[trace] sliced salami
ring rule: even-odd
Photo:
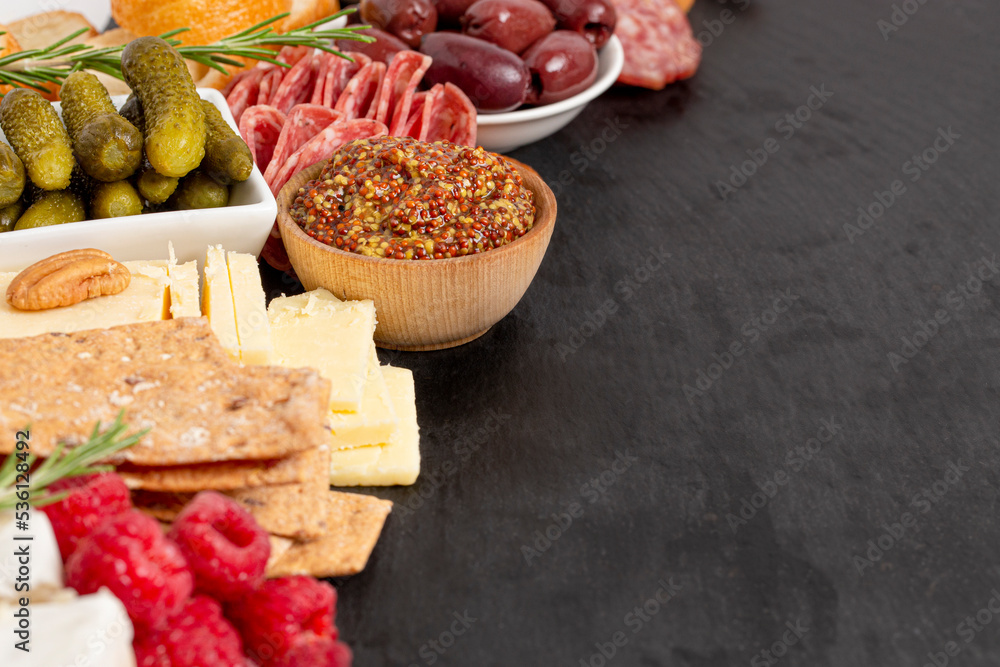
[[[457,86],[447,83],[439,88],[439,84],[433,87],[429,98],[424,101],[424,111],[422,115],[423,126],[420,131],[423,140],[431,142],[443,140],[472,147],[476,146],[477,114],[475,107],[466,95]]]
[[[695,40],[687,17],[674,0],[611,0],[617,15],[615,33],[622,42],[625,58],[624,68],[617,82],[658,90],[677,80],[688,78],[694,74],[699,64],[702,50],[701,45]]]
[[[287,114],[296,105],[304,102],[308,102],[311,98],[319,65],[318,59],[312,56],[302,58],[289,70],[285,73],[272,98],[271,105]]]
[[[369,111],[374,116],[376,102],[380,86],[386,70],[385,64],[378,62],[369,62],[360,69],[350,80],[343,91],[337,99],[335,109],[343,113],[345,119],[363,118],[368,117]]]
[[[246,109],[241,116],[239,124],[240,133],[250,150],[259,169],[264,172],[269,165],[282,128],[286,120],[286,115],[269,105],[255,105]]]
[[[270,104],[274,94],[279,86],[283,76],[284,68],[273,64],[269,64],[265,67],[261,69],[265,70],[261,80],[256,103],[257,105],[266,104]]]
[[[264,69],[255,67],[248,71],[240,74],[245,74],[232,88],[226,96],[227,102],[235,120],[238,124],[243,113],[247,107],[256,103],[259,93],[260,83],[265,73]]]
[[[371,119],[358,118],[347,120],[340,120],[329,125],[318,134],[308,141],[286,160],[272,180],[268,184],[275,196],[292,176],[302,170],[322,160],[329,158],[332,152],[344,144],[354,140],[387,135],[388,129],[384,123]]]
[[[267,167],[264,176],[265,180],[270,182],[288,158],[310,139],[341,117],[340,113],[321,105],[309,104],[299,104],[292,108],[279,135],[270,163]]]
[[[425,101],[430,95],[426,90],[421,92],[416,92],[413,96],[406,123],[400,128],[398,132],[393,132],[394,136],[407,136],[420,139],[420,135],[423,125],[423,113]]]
[[[311,57],[315,49],[307,46],[284,46],[280,51],[275,59],[279,61],[293,66],[308,56]]]
[[[432,62],[430,57],[415,51],[401,51],[396,53],[387,69],[380,89],[374,118],[390,127],[390,134],[397,134],[397,130],[408,120],[412,97],[420,81]]]
[[[325,106],[333,108],[349,82],[363,67],[373,61],[363,54],[350,52],[345,54],[351,56],[354,60],[353,62],[333,54],[325,54],[330,63],[324,86],[322,102]]]

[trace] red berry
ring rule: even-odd
[[[233,667],[245,664],[241,638],[229,621],[223,617],[220,603],[208,597],[199,595],[188,600],[179,612],[169,618],[162,629],[139,633],[133,645],[136,656],[137,667]]]
[[[203,491],[191,500],[178,516],[168,534],[184,555],[194,575],[196,589],[220,600],[236,600],[252,592],[263,583],[267,561],[270,555],[270,543],[268,534],[257,523],[251,514],[239,503],[214,491]]]
[[[133,508],[129,491],[122,478],[111,472],[60,479],[49,487],[52,492],[68,491],[62,501],[41,507],[52,525],[64,563],[75,549],[79,541],[99,527],[105,520]]]
[[[286,654],[272,663],[272,667],[352,667],[352,652],[346,644],[327,638],[309,638],[299,640]]]
[[[67,584],[81,594],[94,593],[103,585],[120,599],[137,629],[156,627],[179,610],[193,590],[193,579],[183,556],[175,545],[164,537],[158,522],[136,510],[130,510],[106,521],[89,536],[81,540],[73,554],[65,564]]]
[[[337,639],[337,632],[334,623],[336,592],[332,585],[304,576],[294,576],[265,581],[260,588],[241,600],[227,605],[226,614],[242,636],[247,654],[266,666],[272,666],[300,642],[315,639]]]

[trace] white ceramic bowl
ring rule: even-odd
[[[223,208],[145,214],[138,216],[85,221],[54,226],[0,233],[0,271],[13,271],[57,253],[73,249],[93,247],[106,251],[120,261],[150,259],[167,259],[168,241],[172,243],[179,261],[203,260],[207,245],[221,244],[228,250],[258,255],[275,221],[277,209],[276,202],[256,164],[248,181],[232,184],[229,205]],[[226,102],[219,91],[212,89],[199,89],[199,95],[219,108],[224,118],[236,130],[236,125]],[[119,108],[128,98],[116,95],[113,100]],[[59,103],[53,105],[59,110]]]
[[[607,90],[619,76],[624,63],[624,55],[622,46],[617,36],[613,36],[598,52],[598,74],[593,84],[586,90],[562,101],[547,105],[494,114],[478,114],[477,143],[490,151],[504,153],[545,138],[563,128],[579,115],[588,103]]]

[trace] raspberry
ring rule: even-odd
[[[234,500],[213,491],[204,491],[195,496],[178,516],[168,535],[178,546],[194,574],[196,589],[222,601],[239,599],[257,589],[264,581],[265,569],[270,553],[270,538],[246,509]]]
[[[352,652],[346,644],[327,638],[310,638],[308,639],[301,639],[284,655],[272,663],[273,667],[352,667]]]
[[[193,579],[182,554],[174,544],[166,539],[156,521],[136,510],[130,510],[106,521],[89,536],[81,540],[65,566],[67,584],[81,594],[92,593],[105,586],[120,599],[133,622],[139,628],[155,627],[179,610],[192,591]]]
[[[223,617],[220,603],[208,597],[197,595],[186,602],[179,612],[168,619],[163,629],[140,633],[133,644],[137,667],[233,667],[245,664],[241,638],[233,626]]]
[[[272,666],[300,642],[315,639],[337,639],[337,632],[334,623],[336,592],[332,585],[304,576],[291,576],[267,581],[258,589],[243,599],[226,607],[227,616],[240,632],[248,654],[266,666]]]
[[[68,491],[68,495],[58,502],[42,507],[53,528],[63,561],[67,560],[75,549],[79,541],[99,527],[105,520],[132,508],[130,493],[123,480],[114,473],[101,473],[58,480],[49,487],[52,492]]]

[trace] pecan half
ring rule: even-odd
[[[40,261],[26,268],[11,281],[6,292],[6,300],[13,307],[22,310],[34,311],[69,306],[90,298],[120,293],[130,284],[131,275],[127,267],[113,259],[110,254],[96,249],[82,249],[60,253]]]

